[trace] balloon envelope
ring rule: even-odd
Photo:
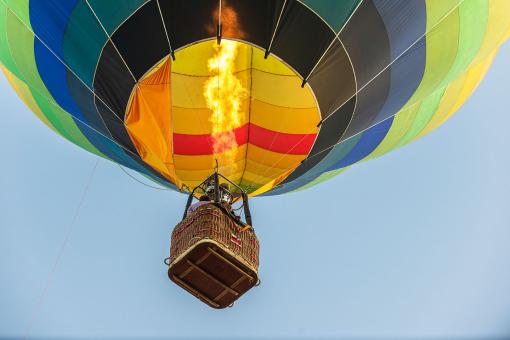
[[[308,187],[330,178],[353,164],[376,157],[419,138],[441,125],[465,102],[485,75],[499,47],[510,35],[510,0],[441,1],[411,0],[222,0],[0,0],[0,59],[3,72],[20,97],[43,122],[58,134],[86,150],[140,172],[160,184],[177,190],[197,185],[212,172],[217,162],[221,171],[253,195],[274,195]]]

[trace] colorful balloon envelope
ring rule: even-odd
[[[328,179],[356,163],[379,156],[425,135],[445,122],[468,98],[485,75],[500,46],[510,35],[510,0],[145,0],[0,0],[0,57],[2,69],[14,89],[40,120],[64,138],[93,153],[136,171],[165,187],[186,191],[200,183],[217,168],[252,195],[276,195],[308,187]]]

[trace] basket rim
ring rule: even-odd
[[[228,248],[218,242],[214,240],[209,238],[205,238],[198,241],[194,243],[190,246],[185,251],[175,258],[175,260],[171,262],[168,266],[168,271],[177,263],[179,262],[196,247],[204,243],[211,243],[217,246],[221,249],[240,262],[255,273],[258,277],[258,268],[255,268],[244,259],[243,257],[236,254]]]

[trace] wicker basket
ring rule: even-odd
[[[222,209],[214,204],[207,204],[200,207],[192,214],[179,223],[172,232],[168,275],[171,280],[213,308],[224,308],[229,306],[243,294],[258,283],[258,272],[259,244],[255,234],[252,230],[246,230]]]

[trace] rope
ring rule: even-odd
[[[73,117],[74,120],[78,121],[85,126],[91,130],[109,140],[118,146],[125,151],[131,154],[135,157],[135,159],[140,157],[134,153],[130,150],[121,144],[114,140],[112,135],[105,123],[101,115],[97,115],[103,123],[106,130],[110,135],[112,137],[109,137],[95,128],[71,113],[66,111],[69,116]],[[67,65],[35,34],[17,15],[4,1],[5,0],[0,0],[4,5],[8,11],[12,13],[16,19],[23,25],[33,34],[35,38],[39,40],[47,50],[51,52],[65,67],[69,69],[69,66]],[[21,79],[31,90],[35,92],[39,95],[47,100],[51,104],[60,107],[60,105],[52,98],[43,93],[37,88],[20,72],[20,76],[24,79]],[[117,119],[118,117],[117,115],[109,106],[105,105],[113,114]],[[97,95],[87,87],[86,87],[96,98]],[[18,66],[15,59],[14,60],[15,65]],[[10,46],[8,43],[9,51],[12,54],[10,50]],[[103,102],[100,97],[98,99]],[[23,68],[17,67],[21,70]],[[82,80],[77,77],[77,79]]]
[[[59,265],[63,256],[78,217],[87,195],[94,176],[99,163],[100,158],[97,158],[87,181],[80,199],[70,223],[66,229],[64,239],[52,268],[48,275],[45,286],[37,300],[36,304],[26,327],[24,339],[28,339],[28,333],[32,327],[44,305],[45,299],[50,288]]]
[[[466,0],[460,0],[457,4],[439,19],[437,23],[417,39],[403,52],[382,69],[382,70],[375,75],[364,85],[358,90],[347,100],[331,113],[321,120],[322,123],[333,115],[340,108],[367,86],[377,78],[389,67],[398,60],[408,51],[429,33],[433,31],[442,22],[462,4]],[[333,144],[318,152],[307,157],[302,163],[303,163],[316,156],[350,139],[395,116],[399,112],[397,112],[383,120],[374,124],[352,135]],[[286,153],[271,165],[263,174],[258,176],[258,178],[264,178],[267,173],[272,169],[291,151],[300,143],[302,142],[303,138],[302,138]],[[420,102],[418,101],[407,107],[411,107]],[[344,133],[349,129],[350,122]]]
[[[154,189],[164,191],[168,191],[172,189],[158,187],[154,186],[151,185],[143,182],[132,175],[121,165],[117,163],[116,163],[123,172],[131,178],[137,182],[147,187]]]

